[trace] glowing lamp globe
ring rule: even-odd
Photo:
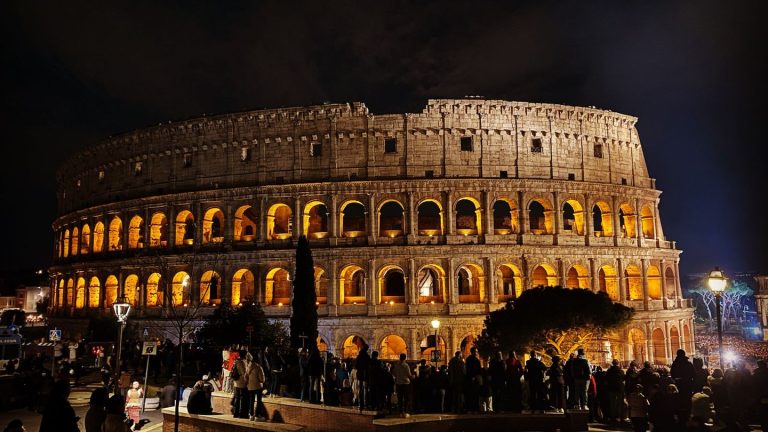
[[[708,285],[711,291],[716,294],[722,293],[726,289],[727,280],[725,274],[717,267],[711,271],[708,277]]]
[[[436,330],[439,329],[440,325],[440,321],[436,319],[435,319],[431,321],[432,328]]]
[[[121,296],[113,305],[113,309],[118,322],[122,323],[126,322],[126,321],[131,309],[131,305],[127,302],[124,296]]]

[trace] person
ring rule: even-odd
[[[697,430],[706,430],[706,423],[713,417],[713,408],[714,406],[711,398],[712,394],[711,388],[704,386],[701,391],[693,394],[691,401],[691,415],[692,429]]]
[[[754,405],[756,410],[757,418],[763,431],[768,431],[768,363],[764,360],[759,360],[757,363],[757,367],[753,373],[753,388],[755,389],[754,400]]]
[[[39,431],[42,432],[79,432],[78,423],[79,417],[75,416],[75,413],[68,400],[70,392],[70,386],[68,380],[60,380],[55,382],[48,402],[44,410],[41,421]]]
[[[448,379],[452,397],[452,402],[451,407],[453,413],[458,414],[463,413],[464,408],[463,403],[463,392],[466,379],[466,367],[460,351],[456,351],[448,366]]]
[[[712,391],[712,399],[715,411],[718,416],[721,414],[728,405],[728,397],[723,371],[717,367],[708,379],[708,386]]]
[[[563,414],[565,406],[565,382],[563,368],[559,356],[555,355],[552,358],[552,363],[547,372],[547,376],[549,377],[550,389],[550,402],[556,411]]]
[[[523,375],[523,368],[522,364],[514,351],[510,351],[509,356],[506,361],[506,382],[508,386],[508,390],[510,397],[510,407],[513,412],[520,412],[522,409],[522,386],[521,379]]]
[[[674,384],[669,384],[664,388],[656,392],[650,402],[649,415],[649,419],[653,426],[653,432],[670,432],[679,430],[676,424],[676,402],[679,392],[677,388]]]
[[[465,402],[467,410],[473,412],[479,411],[479,394],[482,378],[482,367],[477,355],[477,350],[474,346],[470,348],[470,354],[466,359],[466,398]]]
[[[605,417],[608,422],[621,422],[622,418],[621,412],[624,398],[625,388],[625,376],[624,372],[619,365],[619,359],[613,359],[612,364],[606,372],[605,376],[606,386],[606,390],[608,393],[608,404],[609,410]]]
[[[573,378],[574,387],[572,397],[571,406],[576,409],[587,410],[588,398],[587,392],[591,371],[589,363],[585,356],[585,352],[583,348],[579,348],[577,351],[577,355],[573,360],[571,364],[570,376]]]
[[[173,407],[175,404],[177,393],[176,381],[175,378],[171,378],[165,386],[161,390],[161,397],[160,404],[162,408]]]
[[[492,399],[492,407],[494,412],[500,412],[502,409],[502,396],[506,387],[506,377],[505,364],[502,357],[502,352],[498,351],[494,356],[489,363],[488,372],[490,380]]]
[[[106,417],[102,428],[102,432],[128,432],[140,429],[143,423],[138,423],[135,428],[133,428],[134,422],[125,416],[125,400],[122,395],[116,394],[108,399],[106,406]]]
[[[368,353],[368,344],[363,343],[356,358],[355,364],[356,374],[356,379],[358,383],[358,398],[360,410],[361,412],[366,408],[367,400],[367,392],[368,372],[370,364],[370,357]]]
[[[187,407],[188,413],[205,415],[213,413],[211,401],[212,385],[207,381],[207,375],[194,384],[188,398]]]
[[[631,361],[625,374],[625,387],[624,391],[625,395],[627,395],[633,392],[637,384],[639,384],[639,378],[638,374],[637,365],[635,361]]]
[[[433,399],[435,402],[435,409],[437,413],[445,413],[445,398],[447,390],[449,386],[448,379],[448,365],[442,365],[432,376],[431,386],[434,393]]]
[[[93,390],[90,397],[89,405],[90,405],[85,417],[85,432],[100,432],[103,424],[106,418],[106,405],[109,397],[107,389],[103,387],[100,387]]]
[[[26,430],[21,419],[12,419],[4,429],[3,432],[25,432]]]
[[[233,416],[236,418],[249,418],[248,414],[249,410],[248,406],[249,398],[247,387],[247,374],[245,361],[246,355],[246,351],[242,350],[238,352],[238,356],[234,363],[230,377],[234,384],[235,391],[232,403],[233,407]]]
[[[131,389],[128,390],[126,400],[126,411],[129,417],[134,423],[138,423],[140,419],[141,403],[144,393],[138,381],[133,381]]]
[[[392,375],[394,376],[396,392],[398,401],[398,409],[401,417],[409,417],[409,414],[407,413],[408,407],[410,387],[411,380],[413,377],[410,367],[406,362],[406,353],[401,353],[399,357],[399,361],[392,366]]]
[[[694,373],[693,387],[692,391],[695,393],[702,391],[703,387],[707,386],[709,376],[709,372],[704,366],[703,359],[696,357],[693,359]]]
[[[648,427],[648,416],[649,402],[647,398],[643,393],[643,386],[640,384],[635,384],[634,389],[627,395],[628,415],[632,423],[634,432],[646,432]]]
[[[309,402],[319,404],[321,401],[321,378],[323,375],[323,362],[319,351],[316,347],[312,347],[310,352],[309,361],[310,393]]]
[[[688,420],[690,416],[695,374],[695,370],[693,365],[686,355],[685,349],[677,349],[676,357],[670,369],[670,376],[678,389],[676,405],[679,411],[677,414],[678,422],[678,426],[681,430],[685,429]]]
[[[544,386],[544,376],[546,369],[546,367],[540,359],[538,355],[535,351],[531,351],[530,358],[526,363],[525,370],[525,379],[529,387],[529,407],[531,411],[539,410],[543,412]]]
[[[262,367],[258,361],[254,361],[249,353],[246,357],[247,359],[247,388],[249,396],[248,406],[249,410],[249,420],[263,420],[263,416],[261,416],[262,398],[264,386],[266,379],[264,371]]]
[[[299,354],[299,362],[300,384],[300,402],[309,401],[310,395],[309,390],[310,386],[309,369],[309,351],[305,348],[301,348]]]
[[[383,381],[382,377],[383,373],[382,363],[379,359],[379,352],[374,350],[371,354],[371,359],[369,365],[368,377],[369,395],[369,405],[371,405],[374,410],[378,410],[381,408],[383,401]]]

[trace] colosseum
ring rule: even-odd
[[[682,298],[678,267],[680,251],[664,236],[659,211],[659,192],[648,172],[634,117],[592,108],[495,100],[430,100],[421,113],[374,115],[361,103],[260,110],[168,123],[110,138],[73,156],[57,172],[59,215],[53,224],[55,257],[51,268],[53,313],[59,321],[105,314],[119,295],[134,305],[131,321],[162,322],[169,309],[199,306],[205,314],[222,302],[258,301],[270,317],[283,320],[290,316],[291,278],[298,236],[306,235],[313,249],[321,344],[341,356],[353,355],[363,340],[387,358],[406,351],[411,358],[427,357],[436,340],[442,352],[464,349],[481,330],[486,315],[533,286],[552,285],[601,291],[637,311],[630,326],[594,344],[594,360],[631,359],[668,363],[679,346],[693,352],[692,304]],[[435,318],[442,322],[436,334],[429,323]]]

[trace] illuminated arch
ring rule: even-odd
[[[175,222],[175,245],[190,245],[194,244],[195,228],[195,224],[194,217],[189,210],[182,210],[177,214]]]
[[[64,239],[63,241],[64,236],[63,232],[59,231],[58,231],[56,235],[57,235],[57,248],[56,252],[58,257],[61,258],[63,257],[64,247]]]
[[[619,287],[617,273],[614,267],[610,265],[605,265],[600,268],[598,274],[599,288],[601,292],[603,292],[607,294],[612,301],[619,301]]]
[[[80,251],[81,254],[87,254],[90,252],[91,232],[89,224],[84,224],[82,228],[81,234]]]
[[[388,265],[380,268],[378,282],[379,282],[381,301],[383,303],[388,303],[392,302],[397,303],[405,303],[406,281],[404,272],[400,267],[392,265]]]
[[[417,209],[417,225],[419,235],[433,236],[436,235],[443,235],[444,231],[443,212],[441,204],[437,201],[432,199],[427,199],[418,204]]]
[[[249,205],[245,205],[238,208],[235,213],[234,224],[234,241],[251,241],[256,238],[258,227],[257,223],[258,219],[255,210]]]
[[[647,360],[647,355],[646,351],[647,347],[647,339],[644,331],[638,328],[631,328],[628,333],[628,339],[630,350],[630,359],[641,363]]]
[[[145,299],[147,307],[162,307],[164,302],[163,301],[163,291],[160,286],[161,277],[161,273],[151,273],[147,279],[145,291]]]
[[[100,221],[95,224],[94,229],[93,253],[100,253],[103,251],[104,235],[105,225]]]
[[[546,234],[554,234],[553,213],[553,209],[549,200],[544,198],[537,198],[530,201],[528,207],[528,215],[530,232],[535,235]]]
[[[523,289],[522,278],[522,274],[519,268],[513,264],[503,264],[498,267],[496,274],[497,276],[497,294],[498,302],[503,303],[518,298],[522,293]]]
[[[98,308],[100,300],[101,292],[100,282],[97,276],[92,276],[89,282],[88,289],[88,308]]]
[[[144,224],[143,218],[137,215],[131,219],[129,223],[128,242],[128,249],[132,249],[143,248],[144,244],[144,236],[143,232]]]
[[[221,209],[214,207],[208,209],[204,214],[202,226],[202,244],[215,243],[222,243],[224,238],[224,214]]]
[[[636,235],[636,216],[633,207],[628,203],[622,203],[619,207],[619,216],[620,228],[622,237],[629,238],[634,238]]]
[[[473,264],[462,264],[457,270],[455,275],[459,294],[459,303],[480,303],[485,300],[484,279],[484,273],[480,266]]]
[[[480,203],[475,199],[471,197],[464,197],[457,200],[455,204],[455,223],[456,233],[460,235],[478,235],[482,234],[482,213]]]
[[[288,271],[279,267],[271,269],[267,274],[265,282],[265,303],[268,305],[289,305],[291,298],[291,283]]]
[[[235,272],[232,281],[232,288],[231,301],[233,305],[238,305],[245,301],[256,301],[255,278],[252,272],[247,269],[240,269]]]
[[[125,297],[125,301],[134,306],[138,305],[138,289],[139,279],[137,275],[133,274],[126,277],[124,281],[123,294]]]
[[[516,201],[512,199],[502,198],[495,201],[493,205],[493,224],[494,234],[499,235],[506,235],[520,232],[519,231],[519,209],[517,208]]]
[[[688,324],[683,324],[683,333],[685,349],[688,355],[694,356],[694,347],[691,332]]]
[[[680,349],[684,349],[681,344],[680,335],[678,330],[676,326],[672,324],[669,331],[671,347],[673,353]]]
[[[59,280],[59,282],[57,296],[57,306],[62,307],[64,306],[65,290],[65,281],[63,278]]]
[[[407,345],[404,339],[397,335],[392,334],[384,337],[381,342],[379,348],[379,360],[398,360],[400,354],[407,354]]]
[[[359,353],[360,349],[367,346],[366,341],[361,337],[357,335],[351,335],[344,339],[341,350],[342,358],[345,359],[355,359]]]
[[[113,275],[109,275],[106,280],[104,286],[105,295],[104,302],[104,307],[109,310],[117,299],[119,289],[118,286],[118,281],[117,277]]]
[[[173,306],[178,306],[185,305],[187,300],[187,294],[191,280],[190,275],[184,271],[179,271],[174,276],[172,281],[171,298]]]
[[[662,328],[655,328],[652,333],[652,340],[654,359],[654,363],[659,364],[667,364],[666,351],[666,346],[664,334]]]
[[[631,265],[626,266],[624,273],[627,292],[627,298],[630,300],[643,300],[643,290],[641,273],[638,267],[630,264]]]
[[[586,267],[579,264],[575,264],[567,271],[566,286],[568,288],[575,288],[590,289],[590,280],[589,273]]]
[[[367,280],[365,271],[360,267],[356,265],[348,265],[341,270],[339,279],[340,287],[339,285],[340,304],[366,304],[366,288]]]
[[[435,334],[430,334],[420,342],[420,360],[425,360],[428,362],[432,362],[432,353],[435,348]],[[445,363],[448,359],[446,355],[446,345],[445,341],[442,336],[437,335],[437,348],[440,353],[444,355],[441,356],[441,362]]]
[[[471,354],[471,347],[475,347],[476,337],[471,334],[462,338],[459,345],[459,349],[462,354],[463,359],[467,357]]]
[[[163,247],[167,246],[168,232],[168,221],[166,215],[162,212],[158,212],[151,215],[150,226],[150,247]]]
[[[365,236],[366,234],[366,207],[358,201],[346,201],[340,208],[339,216],[340,222],[341,232],[344,237],[352,237],[350,238]]]
[[[387,200],[380,204],[378,211],[378,217],[379,237],[389,237],[391,238],[404,236],[404,208],[402,204],[395,200]]]
[[[531,287],[548,286],[558,286],[557,275],[554,267],[546,263],[542,263],[535,267],[532,273],[531,282]]]
[[[69,256],[70,244],[70,231],[69,229],[65,229],[63,239],[63,257],[66,257],[65,258]]]
[[[270,207],[267,214],[267,235],[268,239],[276,239],[278,240],[291,238],[293,230],[292,212],[289,206],[283,203],[277,203]]]
[[[109,226],[108,249],[110,251],[117,251],[122,250],[123,246],[122,241],[122,221],[119,216],[114,216],[110,222]]]
[[[314,239],[324,238],[328,236],[328,210],[326,205],[320,201],[310,201],[304,208],[302,223],[303,233],[307,238]]]
[[[640,211],[641,222],[643,237],[649,239],[654,238],[655,232],[655,227],[654,216],[652,210],[647,206],[643,206]]]
[[[216,305],[220,303],[222,287],[222,280],[219,274],[216,271],[210,270],[203,273],[200,282],[200,303],[206,305]]]
[[[314,282],[316,294],[316,302],[320,304],[327,304],[328,300],[328,281],[325,275],[325,270],[318,266],[314,266]]]
[[[77,280],[76,292],[75,301],[75,309],[83,309],[85,306],[85,288],[86,282],[83,277],[79,277]]]
[[[595,237],[608,237],[613,236],[613,226],[611,208],[605,201],[597,201],[593,206],[592,210],[593,218],[593,229]]]
[[[72,256],[74,256],[78,254],[79,250],[79,231],[77,227],[74,227],[72,231],[71,243],[71,247],[70,251]]]
[[[676,298],[676,280],[674,272],[671,267],[667,267],[665,271],[665,276],[666,294],[667,298]]]
[[[71,307],[74,306],[73,301],[75,285],[74,284],[75,282],[73,278],[69,278],[67,281],[66,294],[66,302],[67,306]]]
[[[650,299],[659,300],[662,298],[663,294],[662,292],[661,275],[658,267],[652,265],[647,268],[646,278],[648,291],[648,295]]]
[[[445,299],[445,272],[439,265],[430,264],[423,267],[417,272],[416,279],[416,285],[419,297],[419,303],[444,303]]]
[[[584,235],[584,211],[580,202],[572,199],[564,202],[562,210],[563,216],[563,231],[578,235]]]

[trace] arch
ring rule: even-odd
[[[119,289],[118,285],[118,281],[117,277],[113,275],[109,275],[106,280],[104,286],[104,307],[109,310],[117,299]]]
[[[355,359],[359,353],[360,349],[368,345],[362,337],[355,335],[351,335],[344,339],[342,346],[341,353],[343,359]]]
[[[161,274],[156,272],[149,275],[147,279],[145,293],[145,299],[147,307],[162,307],[164,302],[163,297],[163,291],[160,287]]]
[[[173,306],[179,306],[186,305],[188,298],[187,293],[191,279],[189,274],[184,271],[179,271],[174,276],[172,281],[171,298],[171,302]]]
[[[599,290],[607,294],[612,301],[619,301],[619,287],[617,273],[614,267],[610,265],[603,265],[598,272]]]
[[[219,274],[213,270],[208,270],[201,275],[200,286],[200,300],[201,304],[205,304],[216,305],[220,303],[221,297],[220,299],[222,288],[222,280]]]
[[[676,298],[676,280],[674,271],[671,267],[667,267],[665,271],[665,276],[666,294],[667,298]]]
[[[681,344],[680,335],[676,325],[672,325],[669,330],[671,349],[672,354],[679,349],[684,349]]]
[[[339,223],[341,230],[342,236],[352,238],[364,236],[366,235],[366,208],[360,201],[345,201],[340,208],[339,217]]]
[[[126,302],[134,306],[138,305],[139,283],[139,278],[137,275],[133,274],[126,277],[124,283],[123,292]]]
[[[202,227],[202,244],[215,243],[222,243],[224,239],[224,212],[219,208],[214,207],[210,208],[204,213]]]
[[[630,264],[626,266],[624,271],[626,290],[627,288],[627,298],[630,300],[642,300],[644,297],[641,273],[638,267]]]
[[[234,241],[253,241],[256,237],[258,229],[257,223],[258,219],[256,212],[250,205],[244,205],[237,209],[234,216]]]
[[[65,258],[69,256],[70,244],[70,231],[69,229],[65,229],[63,237],[63,257]]]
[[[108,249],[110,251],[117,251],[122,250],[123,246],[122,241],[122,221],[119,216],[114,216],[110,222],[109,226]]]
[[[405,341],[402,337],[393,334],[384,337],[381,342],[379,348],[379,359],[384,360],[398,360],[400,354],[407,354],[407,345]]]
[[[643,235],[644,238],[650,239],[654,238],[655,234],[655,225],[654,216],[652,210],[646,205],[641,208],[640,213],[641,223]]]
[[[460,303],[479,303],[485,301],[484,282],[484,275],[481,267],[474,264],[466,264],[459,266],[455,276],[456,277]]]
[[[65,281],[63,278],[59,280],[59,282],[57,296],[57,306],[62,307],[64,306],[65,290]]]
[[[74,227],[72,231],[70,252],[72,256],[74,256],[78,255],[79,249],[79,231],[77,227]]]
[[[56,252],[58,257],[61,258],[63,257],[64,247],[64,233],[60,231],[58,232],[57,233],[57,248]]]
[[[86,282],[83,277],[78,277],[77,282],[75,300],[75,309],[83,309],[85,306],[85,288]]]
[[[252,272],[247,269],[238,269],[235,273],[232,279],[231,305],[238,305],[245,301],[256,301],[255,290],[255,278]]]
[[[89,308],[98,308],[101,294],[101,290],[100,283],[98,277],[94,276],[90,279],[88,286],[88,299],[87,303]]]
[[[628,333],[628,339],[630,350],[630,360],[634,360],[641,363],[647,360],[647,352],[646,354],[647,342],[645,332],[638,328],[631,328]]]
[[[389,237],[391,238],[404,236],[404,207],[399,201],[393,200],[386,200],[379,206],[378,215],[379,237]]]
[[[325,270],[318,266],[314,266],[314,281],[316,296],[316,302],[319,304],[328,304],[328,280],[325,274]]]
[[[436,337],[433,333],[422,340],[420,344],[420,353],[421,355],[420,360],[425,360],[428,362],[432,362],[432,353],[435,349],[435,343]],[[437,348],[441,355],[441,362],[444,363],[449,359],[446,353],[446,343],[443,337],[437,335]]]
[[[390,265],[382,268],[379,272],[379,283],[381,299],[381,303],[388,303],[392,302],[397,303],[405,303],[406,283],[404,271],[399,267]]]
[[[605,201],[596,201],[592,208],[593,216],[593,229],[595,237],[606,237],[613,236],[613,226],[611,208]]]
[[[557,286],[557,276],[554,267],[546,263],[542,263],[535,267],[532,273],[531,282],[531,287],[548,286]]]
[[[683,330],[684,348],[688,354],[688,355],[693,356],[694,354],[694,346],[692,337],[689,325],[687,323],[683,325]]]
[[[497,286],[498,292],[497,294],[498,302],[503,303],[517,298],[521,295],[523,290],[522,279],[522,273],[516,265],[512,264],[501,264],[497,270]]]
[[[143,235],[144,222],[142,217],[136,215],[129,221],[128,244],[128,249],[132,249],[143,248],[144,244],[143,243],[144,233]]]
[[[100,221],[95,224],[94,229],[93,253],[100,253],[103,251],[104,235],[105,225]]]
[[[432,199],[428,199],[421,202],[417,207],[417,223],[419,235],[433,236],[436,235],[443,235],[444,231],[443,212],[441,204],[437,201]]]
[[[162,212],[156,212],[151,216],[150,223],[150,247],[163,247],[167,246],[168,230],[168,221],[166,215]]]
[[[461,352],[463,357],[465,358],[469,356],[471,352],[470,353],[471,348],[475,346],[476,341],[476,337],[471,334],[462,338],[458,348]]]
[[[655,328],[652,333],[652,341],[654,358],[653,359],[654,363],[659,364],[667,364],[666,349],[666,344],[664,334],[662,328]]]
[[[267,274],[265,281],[265,304],[270,305],[286,305],[290,304],[291,294],[291,283],[288,271],[280,267],[271,269]]]
[[[482,215],[480,203],[476,199],[469,197],[464,197],[457,200],[455,204],[455,225],[456,233],[460,235],[478,235],[482,234]]]
[[[507,235],[517,233],[519,232],[519,210],[517,207],[515,200],[504,198],[502,198],[495,201],[493,205],[493,227],[495,235]]]
[[[650,299],[658,300],[662,299],[663,294],[662,292],[661,275],[659,269],[655,265],[651,265],[647,267],[646,280],[648,292],[648,295]]]
[[[71,307],[74,306],[73,301],[75,285],[74,286],[75,283],[74,279],[70,277],[67,281],[66,294],[66,302],[67,306]]]
[[[629,238],[634,238],[636,235],[636,216],[633,207],[628,203],[622,203],[619,207],[619,215],[620,229],[622,233],[622,237]]]
[[[270,207],[267,214],[267,238],[273,240],[278,240],[291,238],[293,230],[292,212],[289,206],[283,203],[277,203]]]
[[[431,264],[423,267],[417,272],[417,287],[419,298],[419,303],[444,303],[445,283],[445,272],[440,266]]]
[[[318,349],[321,353],[329,351],[328,350],[329,346],[325,339],[322,336],[318,335],[316,342]]]
[[[586,267],[579,264],[575,264],[569,268],[566,277],[566,288],[575,288],[590,289],[590,282],[589,273]]]
[[[81,234],[80,249],[80,254],[87,254],[90,252],[91,232],[90,227],[87,223],[82,226]]]
[[[360,267],[356,265],[348,265],[341,270],[339,279],[340,283],[339,290],[341,304],[366,304],[366,286],[367,280],[365,271]]]
[[[536,235],[547,234],[553,234],[554,230],[553,227],[554,227],[552,215],[552,206],[549,200],[544,198],[537,198],[530,201],[528,207],[529,228],[531,233]]]
[[[305,236],[313,239],[328,237],[328,210],[326,205],[320,201],[313,201],[308,203],[305,207],[302,222],[303,232]]]
[[[576,200],[572,199],[564,201],[562,210],[563,216],[563,230],[577,235],[584,235],[584,211],[580,202]]]
[[[194,243],[195,229],[195,224],[194,217],[189,210],[182,210],[177,215],[175,222],[175,245],[191,245]]]

